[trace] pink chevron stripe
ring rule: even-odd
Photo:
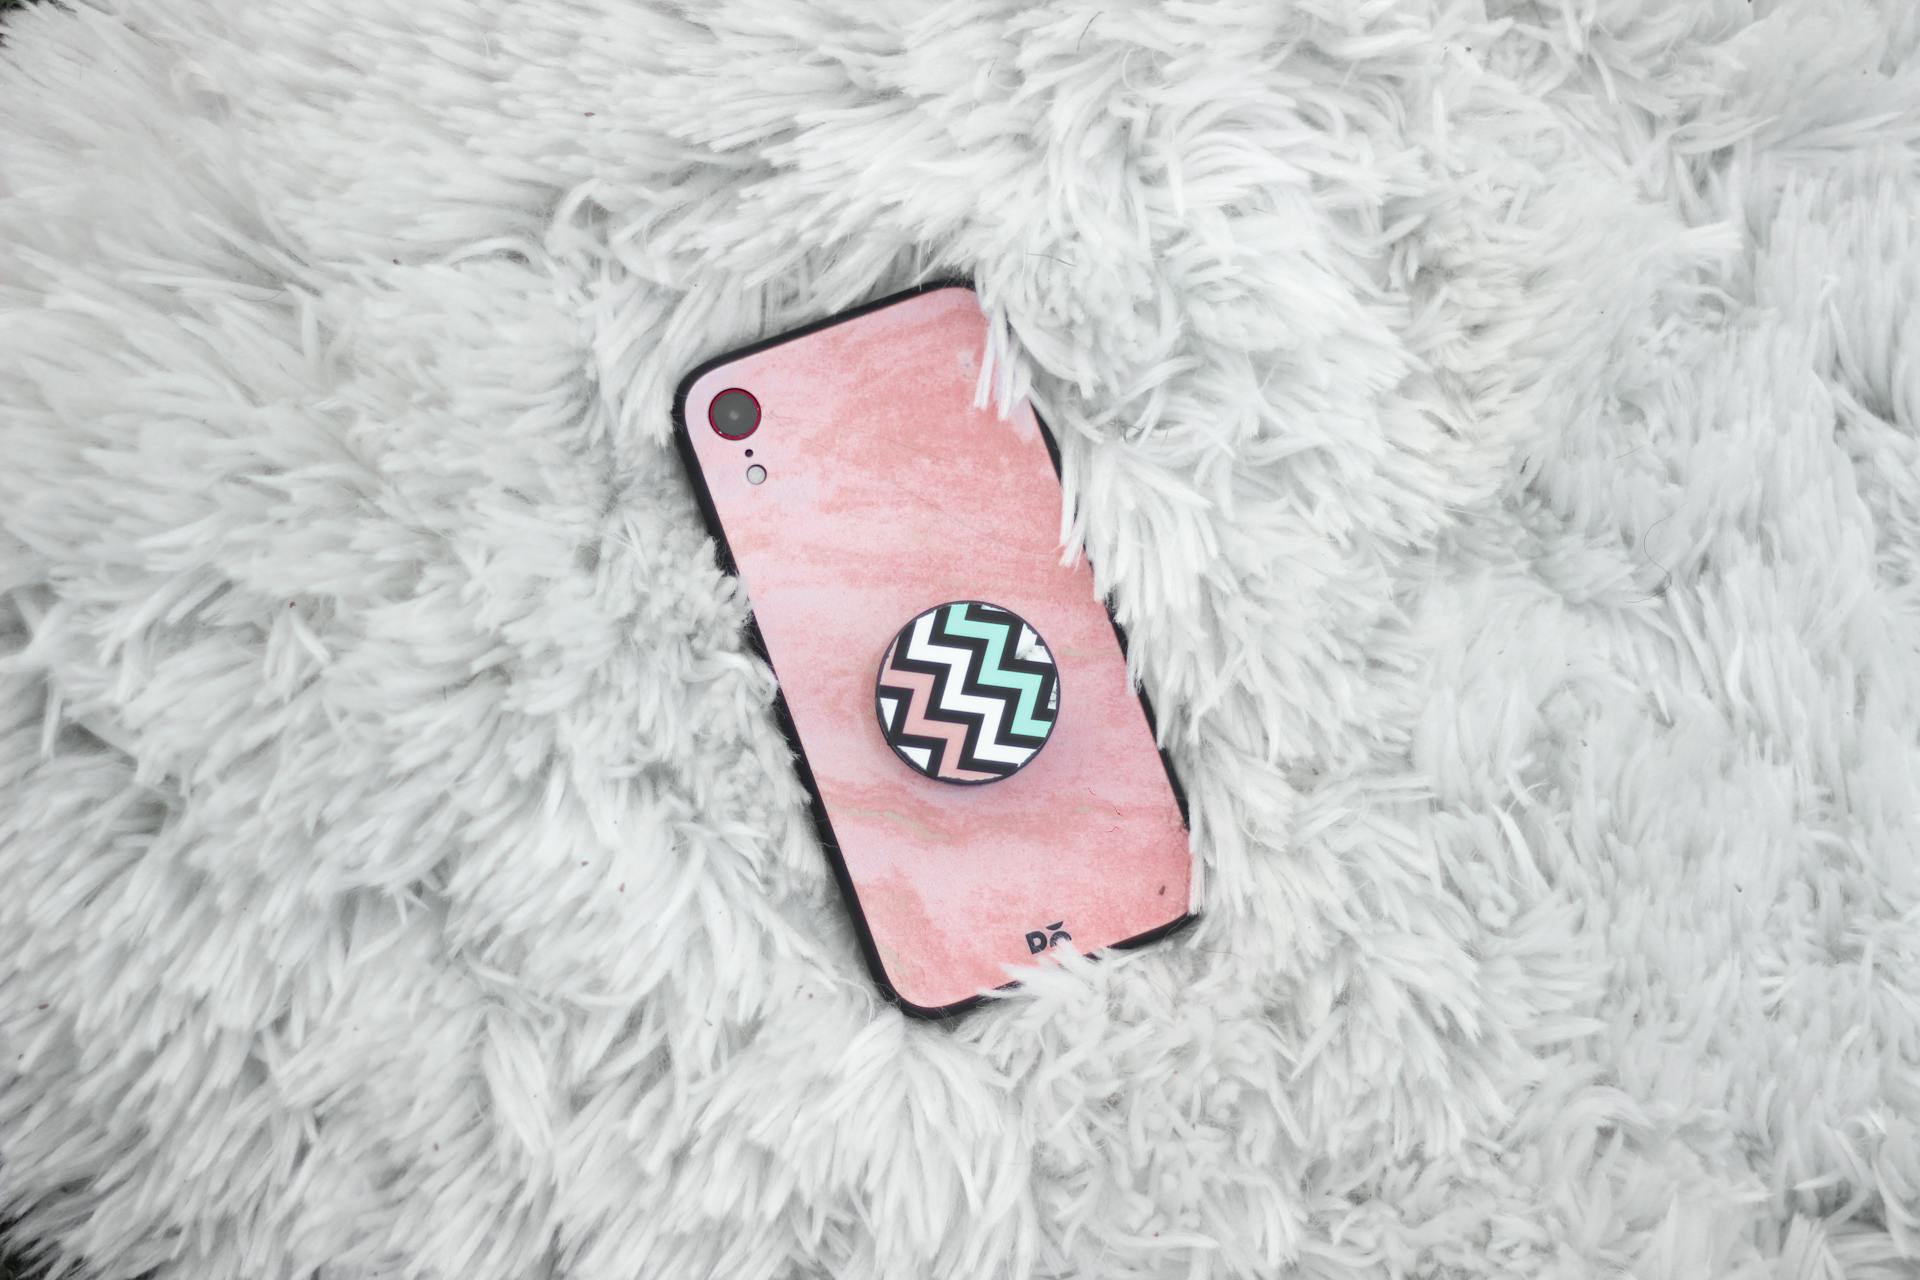
[[[902,720],[902,730],[913,735],[939,739],[948,744],[937,772],[940,776],[961,781],[978,781],[998,776],[958,767],[950,762],[959,758],[965,742],[965,726],[926,718],[925,709],[931,704],[935,689],[935,678],[924,673],[892,667],[893,652],[888,655],[889,668],[886,683],[910,689]]]

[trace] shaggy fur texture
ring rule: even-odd
[[[871,0],[327,0],[116,0],[11,13],[0,68],[0,1209],[48,1256],[112,1277],[897,1277],[1910,1276],[1920,1249],[1920,242],[1920,20],[1912,3],[1789,2],[872,4]],[[910,1024],[871,993],[769,712],[770,690],[666,443],[669,388],[698,358],[935,274],[973,273],[1001,327],[1002,392],[1030,389],[1065,439],[1071,525],[1112,594],[1192,795],[1207,918],[1175,942],[1054,974],[952,1026]]]

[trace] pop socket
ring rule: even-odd
[[[881,731],[894,753],[914,771],[939,782],[975,785],[997,781],[1018,771],[1034,758],[1049,739],[1058,711],[1058,671],[1052,654],[1036,630],[1012,611],[980,601],[957,601],[936,606],[914,617],[899,631],[883,657],[876,684],[876,709]]]

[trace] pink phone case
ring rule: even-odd
[[[881,988],[912,1013],[951,1014],[1063,946],[1085,952],[1157,938],[1188,919],[1193,868],[1180,789],[1155,740],[1150,710],[1128,680],[1122,639],[1084,561],[1061,564],[1061,488],[1051,443],[1024,402],[1007,419],[974,404],[988,324],[970,287],[928,285],[704,364],[682,383],[675,410],[677,439],[723,561],[744,580],[760,647],[781,686],[780,716],[813,799],[813,814]],[[916,640],[901,630],[925,611],[950,602],[979,602],[932,618],[990,642],[954,639],[946,650],[984,716],[940,718],[941,681],[892,666]],[[737,387],[759,402],[760,424],[747,438],[728,439],[709,426],[713,398]]]

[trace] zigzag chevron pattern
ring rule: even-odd
[[[882,661],[876,689],[876,707],[883,735],[897,755],[920,773],[940,781],[974,784],[996,781],[1017,771],[1035,756],[1051,733],[1058,707],[1058,673],[1052,654],[1035,630],[1011,611],[979,601],[944,603],[917,616],[898,633]]]

